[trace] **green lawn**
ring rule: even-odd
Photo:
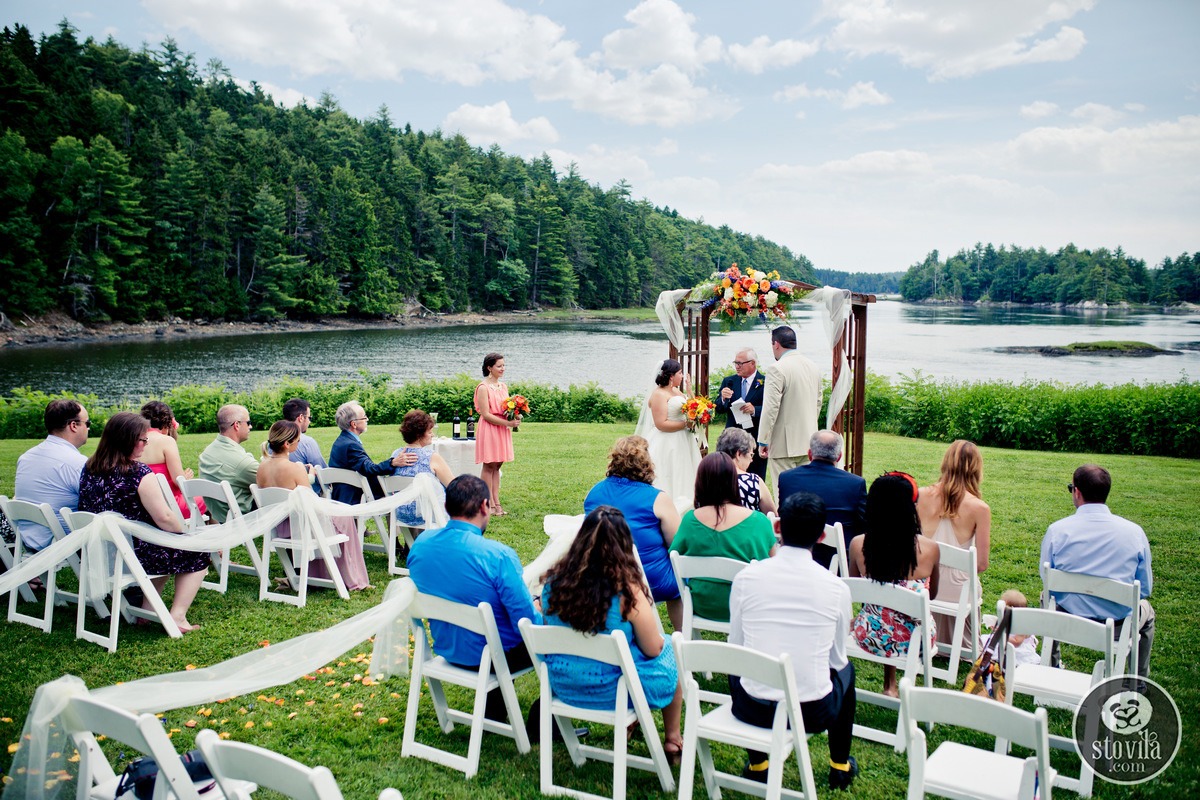
[[[1152,675],[1172,693],[1184,716],[1185,741],[1173,766],[1155,784],[1129,789],[1097,781],[1096,797],[1192,797],[1200,794],[1200,695],[1191,599],[1200,596],[1200,576],[1190,568],[1200,561],[1198,537],[1200,462],[1156,457],[1088,456],[986,449],[983,493],[993,510],[992,567],[984,574],[985,607],[993,607],[1002,590],[1015,586],[1034,599],[1041,585],[1036,573],[1040,541],[1047,524],[1073,511],[1065,487],[1078,463],[1095,459],[1112,470],[1115,487],[1110,507],[1145,527],[1154,553],[1157,626]],[[168,712],[163,719],[181,750],[190,749],[195,731],[206,726],[332,769],[348,800],[370,800],[385,786],[396,786],[409,797],[497,798],[538,796],[537,752],[523,758],[509,739],[485,735],[481,774],[468,784],[459,773],[399,755],[407,685],[403,678],[365,687],[361,682],[371,645],[364,643],[330,666],[331,672],[209,707]],[[205,628],[178,641],[144,628],[124,627],[116,655],[73,638],[74,609],[59,609],[51,635],[20,624],[0,625],[0,743],[16,743],[35,687],[64,673],[76,674],[92,687],[218,662],[249,650],[327,626],[378,602],[387,580],[383,556],[367,554],[376,589],[354,594],[347,603],[322,589],[310,593],[307,609],[257,601],[257,583],[246,576],[232,575],[227,596],[202,590],[189,617]],[[585,491],[604,474],[607,447],[630,426],[528,423],[516,435],[517,461],[505,469],[502,500],[510,516],[495,519],[488,534],[513,546],[527,562],[542,546],[541,517],[550,513],[579,513]],[[892,469],[909,470],[924,484],[933,480],[945,445],[870,433],[865,441],[867,477]],[[857,740],[853,749],[862,769],[853,795],[872,798],[902,797],[907,782],[907,762],[889,748]],[[556,776],[574,786],[602,793],[609,791],[610,768],[601,764],[574,771],[560,746],[556,753]],[[0,493],[11,494],[16,458],[32,441],[0,441]],[[379,426],[364,436],[369,451],[382,457],[401,443],[397,430]],[[631,773],[628,796],[662,796],[656,781],[647,773]],[[194,435],[180,441],[184,464],[192,466],[211,435]],[[811,741],[819,794],[824,794],[825,737],[816,736]],[[418,738],[436,743],[440,738],[426,698]],[[739,770],[743,755],[729,748],[717,748],[719,767]],[[526,709],[537,693],[533,678],[517,684]],[[336,429],[312,430],[326,452],[337,433]],[[860,706],[860,719],[886,725],[886,715]],[[864,667],[859,685],[877,684],[880,675]],[[465,754],[467,733],[461,729],[449,737]],[[1055,762],[1074,774],[1078,762],[1061,756]],[[931,735],[931,749],[949,733],[941,726]],[[249,444],[256,447],[265,434],[256,430]],[[0,768],[6,769],[11,757],[0,754]],[[1052,717],[1061,729],[1070,720]]]

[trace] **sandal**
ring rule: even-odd
[[[671,739],[665,739],[663,746],[664,752],[670,765],[677,766],[681,763],[683,744],[681,740]]]

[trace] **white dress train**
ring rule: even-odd
[[[646,438],[649,444],[649,453],[654,464],[655,478],[653,485],[665,492],[678,509],[692,508],[693,503],[695,478],[701,457],[698,444],[693,432],[685,428],[678,431],[663,432],[654,425],[648,397],[643,406],[635,433]],[[685,419],[682,409],[684,398],[680,395],[669,399],[667,405],[667,420],[681,421]]]

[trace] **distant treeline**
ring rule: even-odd
[[[1121,249],[1081,250],[1070,244],[1053,253],[1041,248],[996,247],[990,244],[962,250],[943,262],[935,249],[922,262],[911,266],[900,281],[900,291],[906,301],[937,300],[1077,304],[1091,301],[1110,304],[1123,302],[1168,305],[1182,303],[1200,303],[1200,252],[1190,255],[1185,252],[1174,259],[1167,257],[1155,269],[1147,269],[1145,261],[1127,256]]]
[[[0,254],[1,310],[11,316],[61,309],[83,320],[189,318],[266,319],[344,314],[385,316],[418,301],[432,311],[534,306],[627,307],[652,304],[662,289],[688,287],[733,262],[811,282],[811,262],[765,239],[683,218],[674,211],[634,198],[624,180],[608,189],[587,182],[572,165],[560,176],[547,155],[528,160],[472,145],[464,137],[397,126],[385,106],[365,122],[348,116],[328,94],[315,104],[283,109],[256,84],[244,90],[218,61],[209,62],[202,77],[193,57],[168,38],[158,50],[131,50],[111,39],[80,41],[67,21],[36,42],[25,25],[6,26],[0,39]]]
[[[819,282],[826,285],[861,293],[872,294],[898,294],[900,290],[900,281],[905,273],[900,271],[885,273],[870,273],[856,272],[852,273],[843,271],[814,268],[814,272]]]

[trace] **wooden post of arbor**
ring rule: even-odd
[[[851,392],[844,407],[834,422],[834,429],[843,435],[845,441],[844,454],[846,470],[858,475],[862,475],[863,455],[863,438],[865,422],[865,387],[867,364],[867,306],[877,301],[874,294],[851,293],[851,312],[848,317],[840,341],[840,346],[845,353],[854,378]],[[709,395],[711,308],[701,309],[689,306],[680,301],[678,308],[685,327],[685,344],[681,350],[669,344],[669,357],[680,361],[686,374],[692,376],[694,393]],[[832,358],[833,382],[840,376],[841,360],[836,355]],[[818,287],[799,281],[787,281],[797,289],[807,291]]]

